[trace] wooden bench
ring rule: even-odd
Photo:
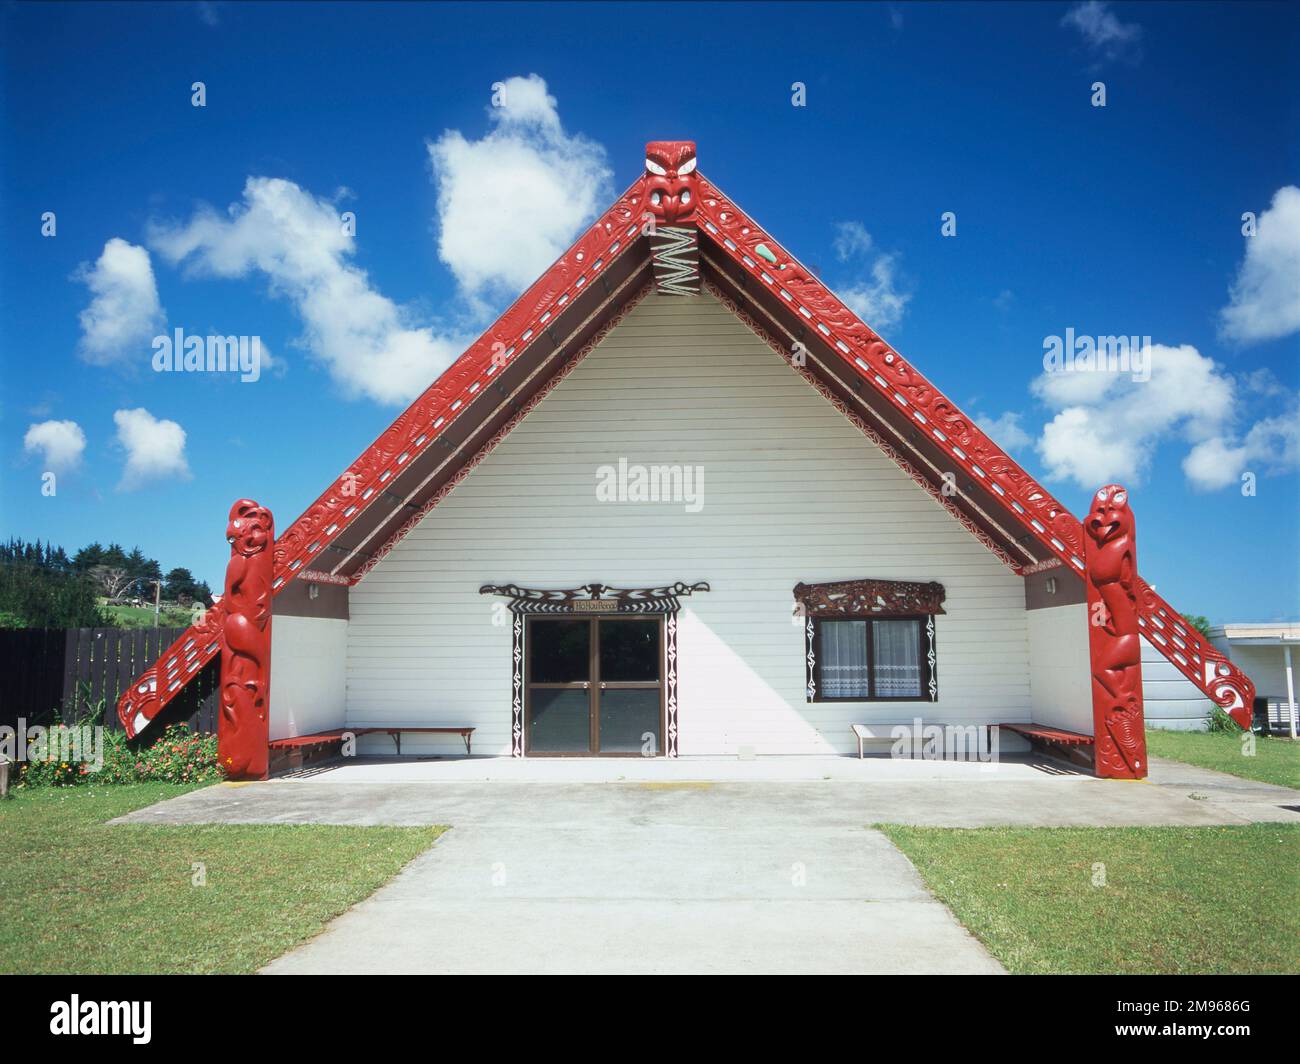
[[[269,775],[300,771],[312,763],[325,760],[337,755],[342,741],[344,729],[328,731],[269,741]]]
[[[1028,723],[1000,723],[998,727],[1026,737],[1034,749],[1041,749],[1050,754],[1058,754],[1075,763],[1089,767],[1093,765],[1092,752],[1088,749],[1096,744],[1093,736],[1053,727]]]
[[[464,743],[468,756],[471,752],[471,741],[475,727],[455,726],[416,726],[401,724],[393,725],[367,725],[344,729],[356,735],[379,733],[387,733],[395,740],[396,754],[401,755],[400,737],[403,732],[454,734],[458,734]]]
[[[397,755],[401,754],[401,732],[456,734],[462,738],[468,756],[471,752],[471,744],[474,727],[460,726],[426,726],[394,724],[390,725],[370,725],[333,729],[305,735],[274,740],[269,743],[271,773],[299,771],[310,763],[339,755],[344,737],[376,733],[385,733],[394,738]]]

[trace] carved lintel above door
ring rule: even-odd
[[[480,594],[501,596],[510,599],[509,608],[516,613],[547,614],[612,612],[633,613],[674,613],[680,608],[679,599],[697,592],[710,591],[708,582],[700,581],[691,584],[680,582],[665,586],[640,588],[615,588],[597,582],[570,589],[533,589],[511,584],[498,585],[487,584],[480,587]]]

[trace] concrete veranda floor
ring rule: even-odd
[[[906,858],[869,824],[1080,826],[1237,824],[1261,820],[1300,821],[1300,792],[1157,760],[1147,782],[1100,781],[1048,760],[1013,758],[994,766],[846,758],[787,758],[750,761],[512,761],[508,759],[367,761],[301,778],[213,786],[122,817],[132,823],[238,822],[372,824],[451,824],[453,829],[377,893],[334,921],[321,935],[267,966],[273,972],[996,972],[1001,967],[927,890]]]

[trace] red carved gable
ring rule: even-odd
[[[986,435],[962,411],[697,170],[693,142],[671,141],[647,145],[647,171],[440,377],[275,541],[273,594],[310,569],[336,574],[339,565],[323,564],[324,552],[379,499],[413,459],[441,442],[492,383],[495,373],[540,345],[553,345],[547,326],[587,283],[604,283],[615,260],[641,246],[646,215],[670,227],[693,226],[699,230],[700,251],[730,263],[756,289],[770,292],[786,323],[853,375],[874,399],[902,417],[991,498],[997,520],[1082,574],[1085,567],[1082,523]],[[1190,679],[1241,723],[1249,721],[1254,685],[1192,629],[1138,577],[1138,611],[1143,633]],[[216,605],[201,624],[187,631],[122,696],[117,710],[130,736],[148,724],[218,650],[223,604]],[[926,477],[880,435],[873,435],[884,451],[1016,571],[1037,562],[1037,554],[1013,560],[955,500],[940,497]],[[853,411],[838,397],[825,393],[853,422],[871,433],[869,406]],[[379,557],[419,521],[412,518],[377,545]],[[629,283],[618,297],[624,303],[643,294],[643,286]],[[408,505],[422,517],[440,496]],[[519,420],[516,416],[484,447],[490,447]],[[759,325],[738,309],[753,329]]]

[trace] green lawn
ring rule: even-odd
[[[928,886],[1013,974],[1050,973],[1300,973],[1300,825],[1255,824],[1225,827],[958,829],[879,825],[919,869]],[[1104,866],[1104,886],[1093,885],[1097,866]]]
[[[141,628],[154,626],[154,615],[153,606],[139,607],[101,603],[101,609],[109,618],[113,626],[124,628]],[[188,627],[194,620],[192,611],[175,607],[163,607],[160,612],[159,623],[160,627]]]
[[[1150,729],[1146,731],[1148,753],[1153,756],[1168,758],[1258,781],[1300,788],[1300,742],[1254,735],[1254,754],[1246,755],[1242,740],[1245,732],[1181,732]]]
[[[318,932],[327,921],[370,894],[431,844],[446,828],[350,827],[312,825],[108,826],[102,821],[192,789],[166,784],[23,790],[0,804],[0,895],[5,901],[5,919],[0,922],[0,973],[190,973],[251,972]],[[194,861],[206,866],[206,886],[192,885]]]

